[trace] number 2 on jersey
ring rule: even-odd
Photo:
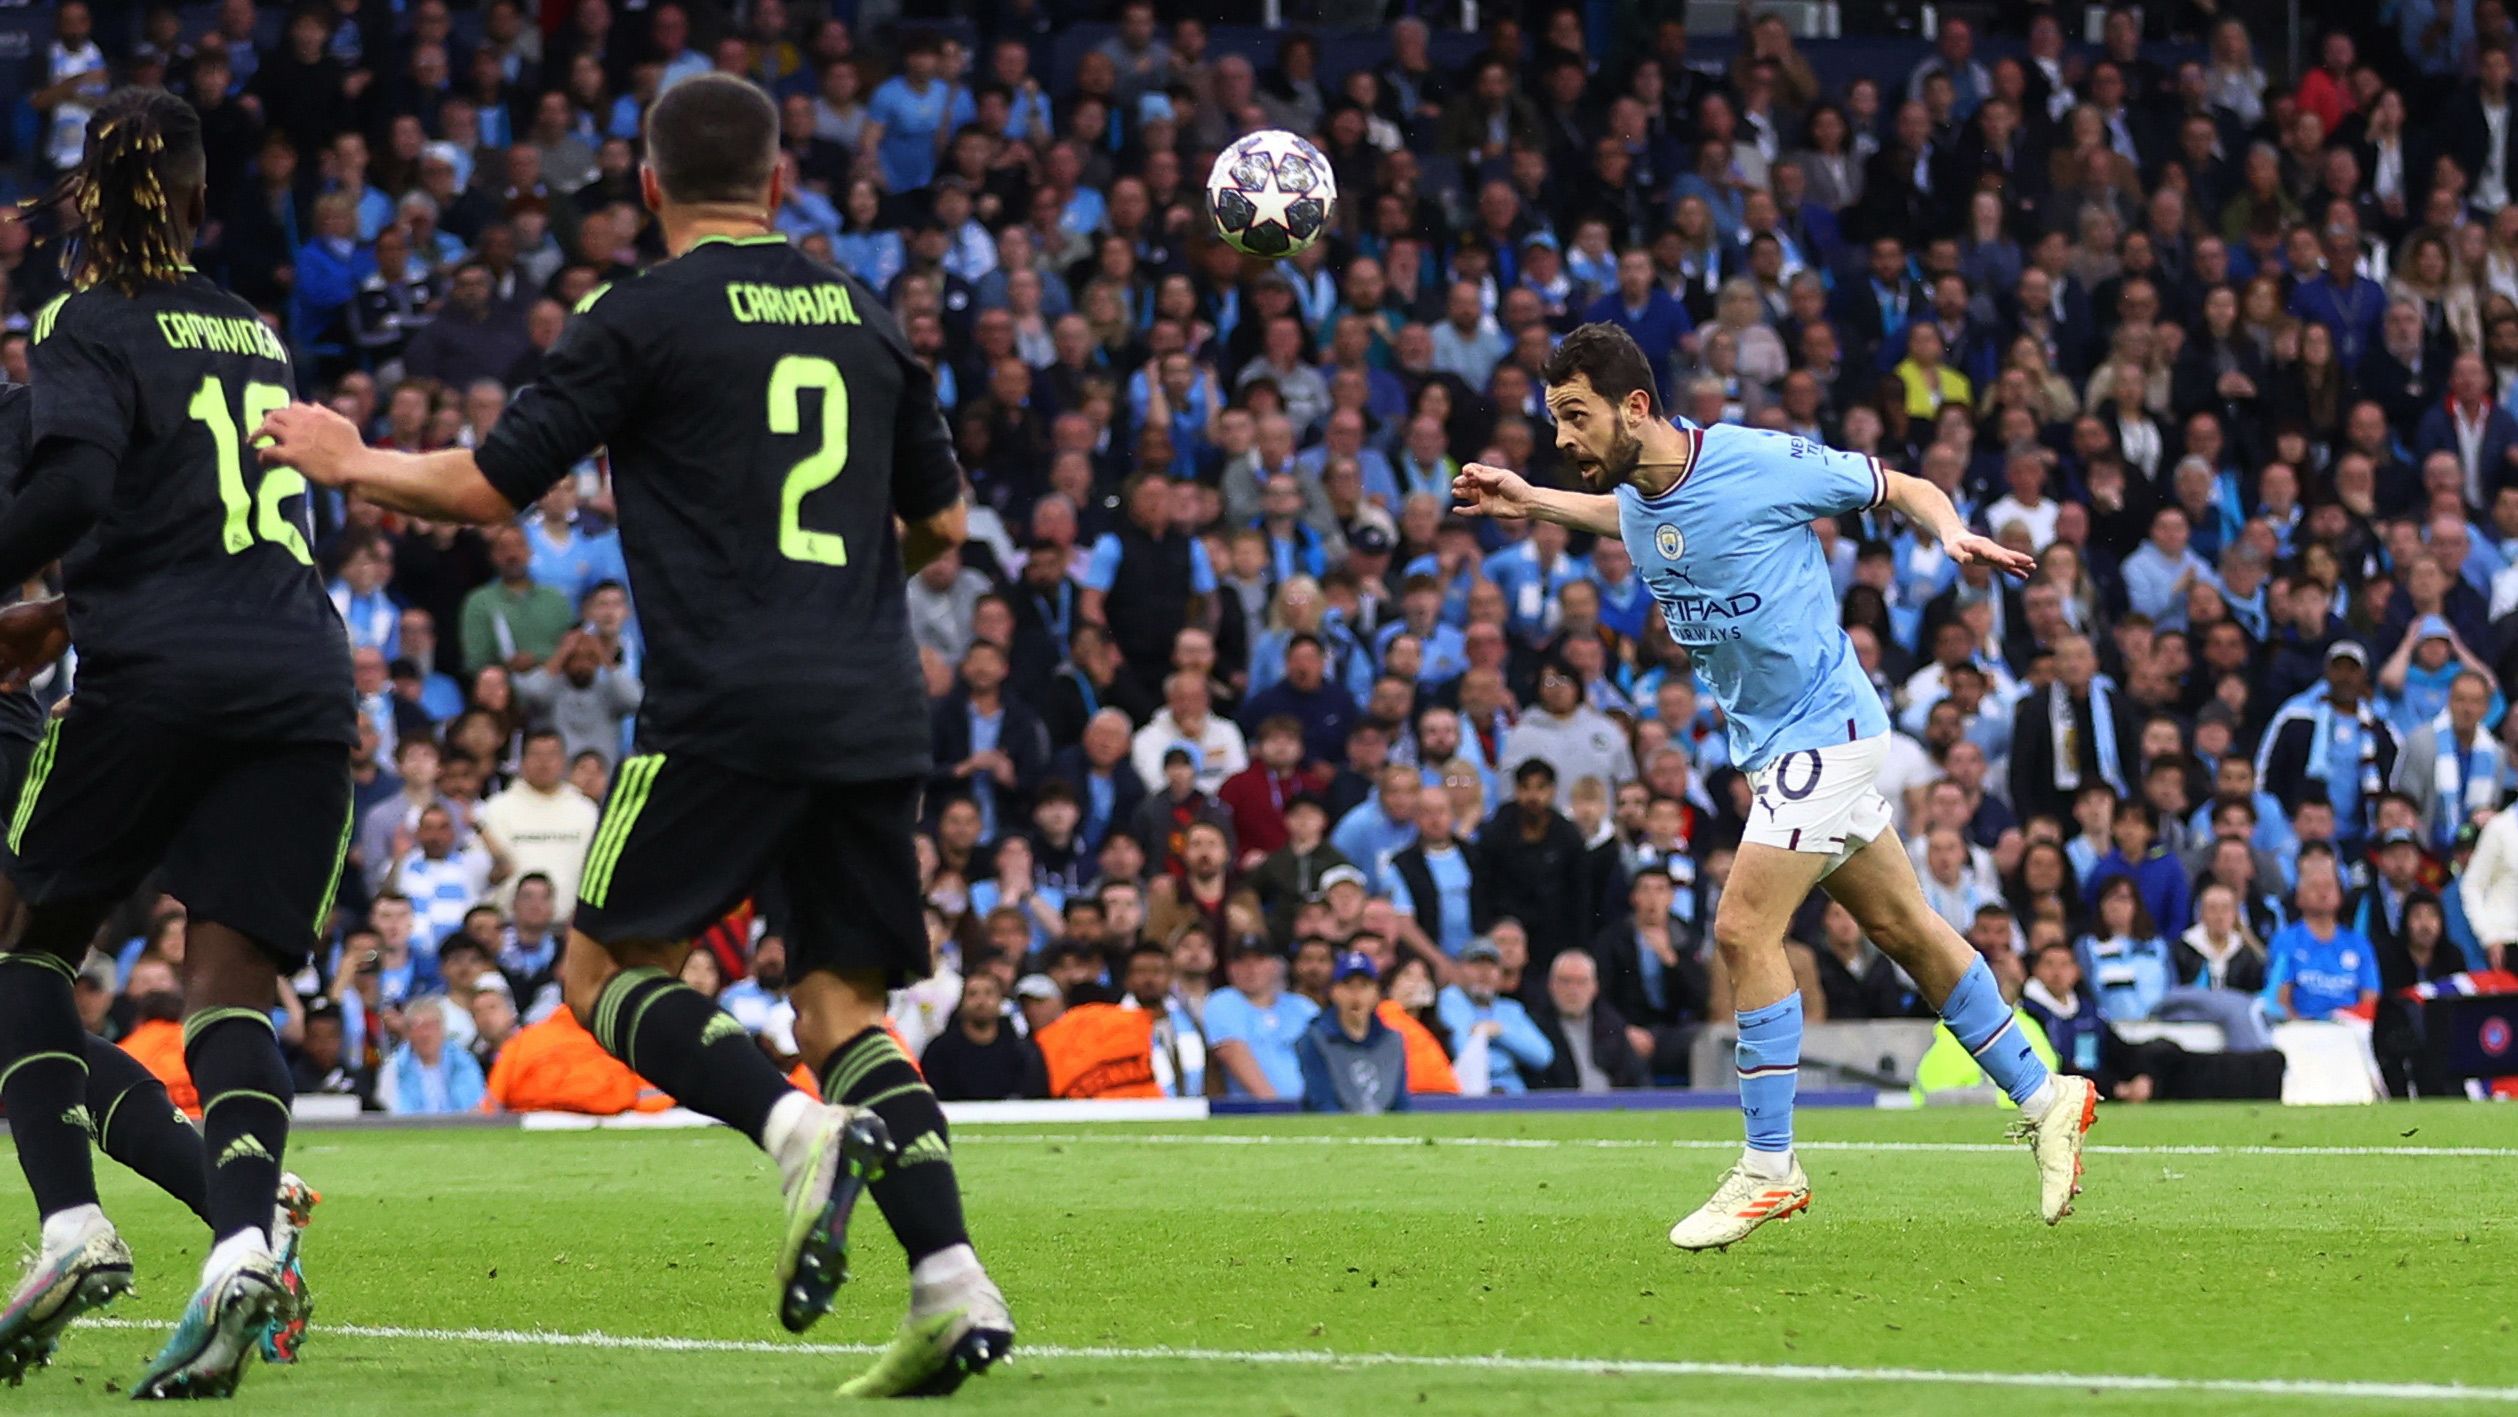
[[[231,556],[249,549],[257,538],[281,547],[303,564],[312,565],[311,553],[302,532],[282,510],[282,501],[307,489],[304,477],[291,468],[265,469],[256,490],[245,485],[243,459],[245,455],[238,418],[230,412],[225,381],[214,375],[205,377],[186,408],[188,416],[206,426],[216,448],[220,497],[225,511],[221,540]],[[290,391],[279,385],[251,381],[243,389],[241,427],[256,428],[267,414],[289,405]]]
[[[772,434],[791,435],[803,432],[802,396],[807,390],[821,393],[820,446],[815,452],[793,465],[782,483],[779,549],[789,559],[843,567],[848,564],[845,542],[840,534],[808,530],[801,524],[801,503],[807,495],[833,482],[844,472],[848,454],[849,398],[840,369],[824,358],[792,355],[782,358],[774,368],[768,390],[768,426]]]

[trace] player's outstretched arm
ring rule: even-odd
[[[1518,473],[1473,462],[1464,466],[1451,487],[1461,515],[1506,520],[1532,519],[1550,521],[1578,531],[1607,536],[1617,535],[1620,529],[1616,499],[1611,495],[1570,492],[1533,486]]]
[[[1884,470],[1888,491],[1886,504],[1913,524],[1924,529],[1940,541],[1953,560],[1961,564],[1982,563],[2024,578],[2034,572],[2038,565],[2032,555],[2007,549],[1992,539],[1973,533],[1959,516],[1948,496],[1936,485],[1926,479],[1891,470]]]
[[[350,490],[388,509],[433,520],[486,524],[512,518],[518,510],[485,478],[470,450],[450,449],[423,455],[368,448],[352,422],[330,408],[301,402],[269,413],[253,435],[263,464],[292,466],[316,484]]]
[[[933,515],[913,521],[904,522],[901,529],[905,571],[913,576],[944,554],[961,546],[967,538],[967,500],[957,499],[952,505]]]

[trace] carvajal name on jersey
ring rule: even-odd
[[[155,315],[156,324],[170,349],[256,355],[286,364],[290,357],[276,334],[259,320],[241,317],[221,316],[166,310]]]
[[[754,283],[730,283],[726,288],[732,312],[739,322],[789,324],[860,324],[860,320],[847,287],[833,282],[795,288]]]

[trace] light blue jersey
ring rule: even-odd
[[[1629,485],[1617,489],[1622,540],[1659,605],[1674,640],[1690,652],[1727,721],[1732,762],[1753,773],[1783,755],[1886,734],[1890,721],[1838,621],[1838,602],[1812,521],[1879,506],[1886,499],[1887,477],[1877,460],[1778,432],[1719,425],[1688,431],[1695,453],[1678,483],[1654,498]]]

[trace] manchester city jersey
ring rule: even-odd
[[[1678,644],[1686,648],[1727,720],[1732,762],[1752,773],[1784,754],[1886,734],[1890,721],[1838,621],[1838,601],[1812,521],[1879,506],[1886,498],[1887,478],[1877,459],[1778,432],[1719,425],[1688,430],[1695,452],[1679,481],[1654,498],[1629,485],[1617,488],[1622,539]]]

